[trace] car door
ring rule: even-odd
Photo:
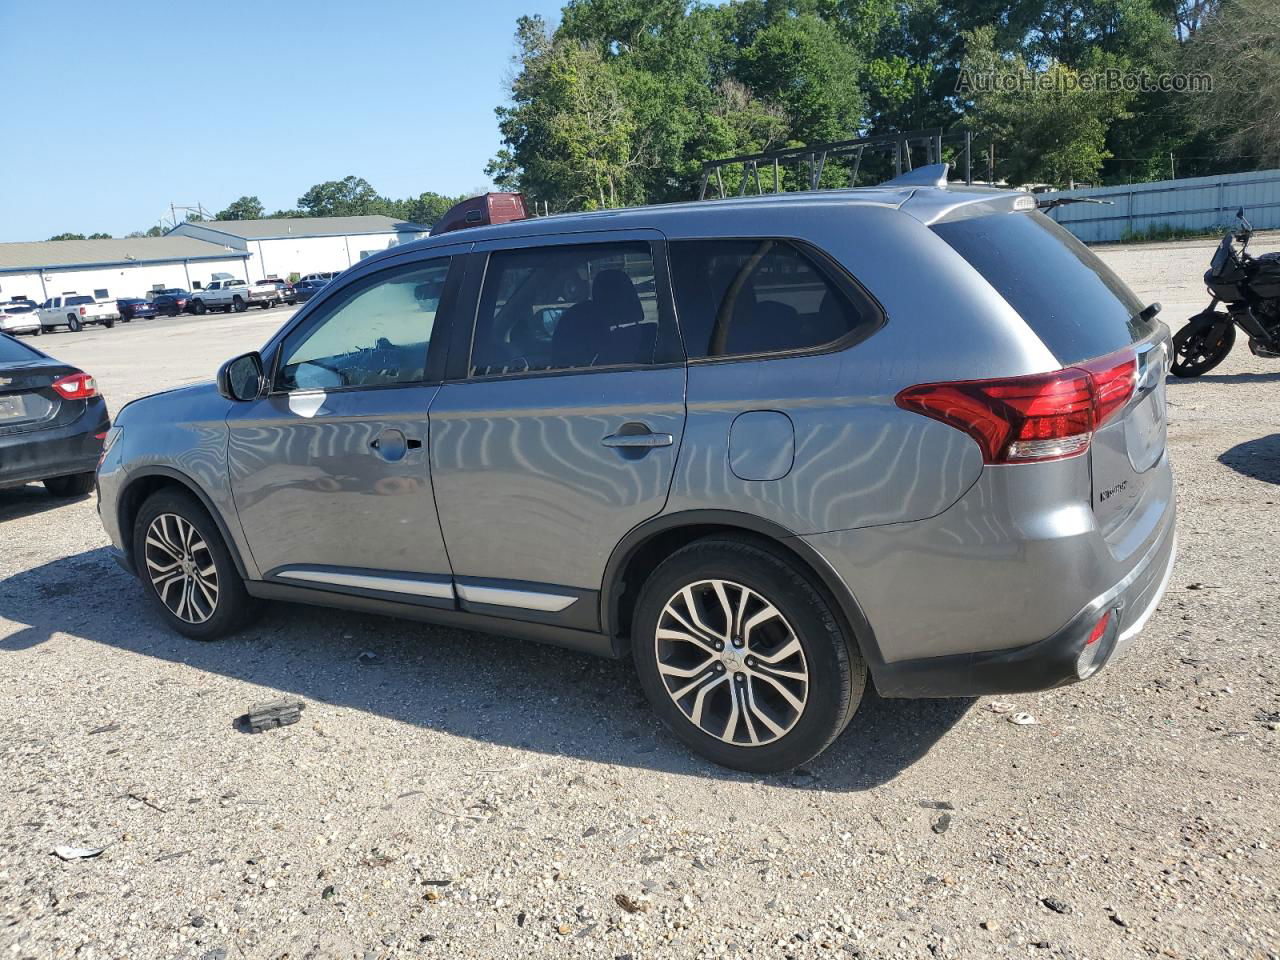
[[[590,629],[598,628],[598,593],[609,553],[629,530],[664,507],[684,426],[685,369],[668,292],[662,236],[654,231],[626,231],[477,244],[468,269],[468,312],[475,324],[458,324],[449,359],[449,378],[433,402],[431,463],[439,513],[461,607],[474,612]]]
[[[267,580],[433,605],[453,606],[450,570],[434,505],[428,455],[430,445],[428,411],[441,379],[431,366],[432,352],[444,348],[434,338],[450,309],[461,261],[456,248],[401,260],[382,269],[365,269],[315,303],[268,349],[269,389],[260,399],[235,406],[229,416],[229,472],[238,515],[257,566]]]

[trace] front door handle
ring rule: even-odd
[[[379,433],[377,437],[370,442],[369,447],[384,460],[391,462],[395,462],[404,458],[408,449],[420,445],[408,440],[401,431],[394,429],[385,429]]]
[[[664,433],[645,432],[643,433],[618,433],[606,437],[601,441],[604,446],[614,448],[636,448],[649,449],[653,448],[671,446],[674,441],[673,435]]]

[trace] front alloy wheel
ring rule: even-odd
[[[170,487],[158,490],[143,503],[133,523],[131,563],[156,606],[172,629],[195,639],[208,640],[230,633],[245,624],[258,611],[258,602],[248,594],[240,574],[214,519],[195,497],[186,491]]]
[[[163,604],[175,617],[189,624],[203,624],[213,616],[217,609],[219,591],[217,570],[210,548],[193,525],[177,514],[165,513],[154,518],[147,530],[144,545],[144,555],[146,571],[153,588]]]
[[[668,695],[687,719],[704,732],[728,744],[754,747],[770,743],[787,734],[801,718],[808,698],[809,672],[805,653],[790,624],[775,606],[751,588],[729,580],[714,579],[689,584],[674,594],[662,609],[654,639],[657,666]]]

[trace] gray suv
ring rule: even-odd
[[[162,617],[182,634],[206,640],[242,626],[261,600],[279,599],[380,613],[552,643],[614,658],[630,655],[653,708],[685,744],[719,764],[762,773],[789,768],[823,751],[851,720],[869,675],[883,697],[964,696],[1045,689],[1088,678],[1130,643],[1158,604],[1175,558],[1174,496],[1164,428],[1168,331],[1104,264],[1038,210],[1032,197],[1007,191],[890,185],[876,188],[713,201],[528,220],[434,236],[366,259],[320,291],[259,351],[228,361],[213,384],[184,387],[131,403],[119,412],[98,476],[101,517],[122,565],[139,576]]]

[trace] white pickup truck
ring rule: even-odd
[[[63,326],[74,332],[80,331],[85,325],[100,324],[108,328],[113,327],[120,314],[114,301],[97,302],[93,296],[76,294],[72,292],[49,298],[37,308],[42,330],[48,330]]]
[[[281,301],[281,291],[274,281],[261,281],[251,284],[239,279],[216,279],[202,289],[194,291],[191,298],[191,308],[195,314],[201,315],[212,309],[219,309],[225,312],[242,312],[252,305],[258,305],[265,309]]]

